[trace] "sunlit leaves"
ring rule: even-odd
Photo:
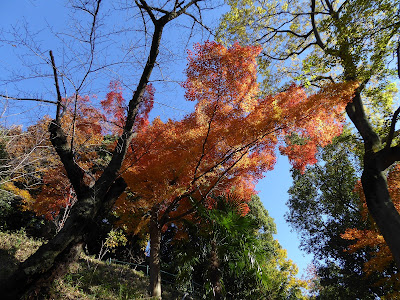
[[[119,82],[115,81],[111,81],[109,85],[109,91],[106,96],[106,98],[100,102],[105,113],[104,118],[105,122],[103,130],[108,129],[113,134],[121,134],[123,126],[125,125],[127,110],[126,101],[123,97],[123,91]],[[154,96],[154,87],[150,84],[147,85],[143,96],[139,105],[135,120],[135,131],[142,130],[148,125],[149,112],[150,112],[153,106]]]
[[[149,221],[148,212],[156,208],[164,222],[171,220],[179,226],[177,219],[183,217],[190,218],[193,200],[200,201],[207,207],[213,208],[215,195],[232,194],[232,201],[240,200],[236,205],[243,216],[248,212],[247,203],[255,192],[255,185],[265,172],[271,170],[275,164],[277,147],[287,155],[294,166],[302,171],[307,164],[315,163],[316,146],[325,146],[341,132],[342,112],[349,101],[357,84],[353,83],[327,85],[316,94],[310,96],[299,86],[291,85],[284,91],[275,95],[261,95],[257,80],[257,57],[262,49],[257,46],[241,46],[237,43],[228,49],[215,41],[195,46],[188,59],[187,79],[183,84],[186,99],[195,102],[195,110],[180,120],[169,120],[165,122],[156,117],[150,125],[148,118],[154,99],[154,90],[152,86],[148,86],[143,96],[135,121],[135,135],[120,173],[128,185],[128,191],[116,202],[115,213],[119,215],[121,223],[127,225],[129,230],[137,232],[144,228]],[[73,97],[65,100],[67,109],[61,122],[74,152],[76,162],[85,172],[85,182],[90,185],[101,173],[103,166],[99,152],[104,150],[104,134],[120,134],[126,118],[126,107],[120,84],[113,81],[105,100],[101,102],[104,111],[95,108],[88,97]],[[68,203],[70,187],[61,168],[46,171],[43,177],[44,185],[36,203],[37,211],[44,213],[45,202],[49,204],[48,209],[51,216],[55,215],[60,208]]]
[[[261,50],[259,47],[249,46],[243,47],[237,44],[228,49],[215,42],[207,42],[201,45],[196,45],[194,51],[189,53],[187,73],[187,80],[183,83],[186,99],[196,102],[195,111],[179,121],[155,119],[147,128],[145,132],[138,132],[132,143],[132,151],[126,159],[123,176],[128,185],[130,196],[122,198],[117,202],[117,209],[123,218],[130,219],[129,214],[142,210],[146,211],[157,205],[161,213],[165,212],[176,218],[192,207],[190,197],[202,201],[205,206],[213,207],[211,194],[233,193],[245,201],[249,201],[251,195],[255,193],[254,187],[265,171],[273,169],[278,144],[283,153],[287,154],[295,167],[302,169],[308,164],[315,162],[316,147],[326,145],[341,132],[342,112],[353,94],[356,84],[352,83],[325,86],[319,93],[310,96],[300,87],[291,85],[286,91],[273,96],[262,96],[258,87],[256,59]],[[288,137],[298,135],[304,143],[299,145]],[[145,215],[139,222],[143,226],[147,223],[148,219]],[[132,229],[138,230],[136,222]]]

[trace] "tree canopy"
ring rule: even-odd
[[[75,32],[55,33],[64,50],[42,51],[27,29],[14,28],[6,41],[18,53],[22,47],[35,55],[48,70],[42,73],[42,65],[25,64],[30,74],[12,78],[15,95],[0,90],[1,99],[17,101],[33,101],[54,105],[54,116],[41,118],[25,131],[18,127],[4,128],[4,139],[0,145],[0,158],[8,164],[0,169],[2,191],[24,198],[26,207],[58,223],[57,233],[1,284],[0,292],[8,299],[29,296],[63,273],[71,261],[75,260],[95,229],[112,214],[127,232],[148,234],[150,241],[150,292],[157,298],[161,297],[160,250],[163,233],[174,228],[174,239],[191,238],[190,226],[209,228],[212,234],[202,236],[210,265],[205,269],[213,295],[221,299],[223,291],[220,263],[225,256],[238,263],[248,263],[247,258],[230,250],[238,246],[247,254],[253,242],[258,248],[272,247],[276,260],[266,268],[274,280],[269,284],[282,283],[287,291],[296,269],[286,260],[284,251],[272,243],[269,235],[250,234],[237,227],[272,232],[274,227],[258,204],[252,203],[256,184],[266,172],[273,169],[278,152],[287,156],[294,169],[295,184],[291,191],[289,220],[303,235],[304,247],[325,262],[317,266],[321,281],[329,279],[328,271],[334,271],[338,285],[345,285],[355,278],[344,271],[349,265],[359,274],[375,274],[364,282],[380,279],[379,273],[394,271],[386,253],[390,250],[396,263],[400,265],[400,215],[397,210],[396,163],[400,158],[396,125],[400,108],[393,110],[396,88],[394,82],[400,63],[393,58],[400,53],[398,44],[399,8],[394,0],[374,1],[354,0],[348,1],[318,0],[300,1],[228,1],[231,10],[223,16],[217,35],[219,42],[207,41],[196,44],[188,54],[185,82],[181,84],[187,100],[195,104],[182,118],[161,119],[148,117],[159,96],[151,82],[153,71],[160,66],[159,52],[165,41],[163,33],[171,29],[170,23],[186,16],[193,28],[197,24],[210,31],[203,22],[202,13],[215,4],[196,0],[161,3],[143,0],[119,8],[128,15],[127,24],[103,27],[108,17],[118,11],[99,0],[71,2],[71,9],[86,20],[76,23]],[[42,79],[46,90],[54,90],[53,96],[34,97],[18,83],[31,78]],[[356,290],[331,288],[325,295],[353,295]],[[96,91],[108,89],[107,93],[86,93],[106,72],[108,85],[101,79]],[[356,288],[364,295],[384,293],[367,288],[367,284]],[[363,199],[374,221],[360,215]],[[346,120],[344,111],[352,125],[349,132],[339,138]],[[368,265],[377,260],[381,269],[370,272]],[[247,268],[249,278],[259,278],[260,272]],[[360,176],[362,193],[351,190]],[[378,250],[373,258],[361,245]],[[233,240],[225,249],[220,241],[228,238]],[[230,203],[218,210],[221,197]],[[125,40],[134,31],[143,35]],[[115,45],[114,38],[125,41],[123,45]],[[318,156],[325,161],[316,166]],[[245,217],[252,210],[254,219]],[[341,252],[347,245],[350,249],[345,254]],[[109,59],[114,52],[123,54]],[[349,239],[358,239],[351,247]],[[203,207],[209,210],[198,216]],[[229,210],[234,205],[237,215]],[[315,218],[322,212],[321,221]]]

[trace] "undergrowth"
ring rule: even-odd
[[[86,300],[103,299],[107,300],[138,299],[153,299],[147,294],[148,279],[143,273],[132,269],[127,266],[111,264],[101,261],[89,256],[82,254],[78,262],[72,264],[68,273],[62,278],[55,281],[50,288],[49,294],[41,299],[79,299]],[[17,268],[18,264],[30,256],[45,241],[29,238],[24,231],[10,233],[6,232],[0,232],[0,274],[0,280]],[[174,292],[167,288],[163,293],[163,299],[181,299],[183,296],[174,296]]]

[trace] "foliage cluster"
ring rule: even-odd
[[[292,261],[287,259],[286,252],[272,236],[275,232],[275,224],[257,196],[253,196],[248,205],[252,208],[246,216],[240,215],[228,195],[224,198],[216,199],[217,203],[215,209],[198,208],[199,215],[204,221],[199,225],[187,223],[188,233],[188,238],[176,241],[170,240],[163,240],[164,253],[163,266],[172,272],[178,274],[177,282],[185,288],[198,290],[198,284],[204,287],[203,293],[208,298],[213,298],[219,287],[224,299],[303,299],[302,291],[307,287],[306,282],[296,279],[297,268]]]

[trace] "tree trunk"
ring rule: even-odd
[[[392,137],[388,136],[385,142],[387,146],[383,147],[379,134],[375,132],[366,115],[361,97],[361,92],[364,87],[363,83],[356,91],[352,101],[347,105],[346,110],[347,114],[353,122],[363,139],[365,152],[364,157],[364,168],[361,180],[368,208],[380,232],[383,236],[392,253],[394,259],[398,267],[400,267],[400,215],[390,198],[385,172],[391,165],[400,160],[400,148],[396,146],[391,148]],[[355,80],[347,72],[345,77],[347,81]],[[392,121],[393,131],[397,118],[397,114]]]
[[[68,270],[69,265],[78,259],[83,245],[86,238],[95,224],[96,220],[101,220],[103,216],[113,204],[120,194],[124,191],[126,184],[122,179],[118,179],[102,197],[89,190],[78,199],[77,203],[72,207],[70,216],[61,230],[56,236],[47,243],[42,245],[36,252],[25,261],[19,265],[18,269],[2,282],[0,284],[0,298],[13,300],[35,294],[51,285],[54,280],[64,275]]]
[[[158,221],[158,206],[152,209],[150,222],[149,226],[150,238],[150,283],[149,292],[151,296],[161,299],[161,283],[160,256],[161,234],[161,230],[160,225]]]
[[[386,177],[383,170],[381,172],[379,161],[373,158],[369,159],[365,158],[364,169],[362,177],[362,184],[368,208],[379,229],[391,251],[397,266],[400,266],[400,215],[390,198]]]
[[[78,259],[82,249],[83,239],[83,233],[86,226],[84,222],[79,222],[74,218],[70,218],[67,222],[62,230],[52,239],[47,243],[43,245],[30,257],[24,262],[20,264],[18,269],[13,273],[5,281],[1,283],[0,291],[1,295],[1,299],[8,299],[12,300],[19,299],[23,297],[33,297],[42,291],[45,290],[52,284],[53,280],[62,276],[67,272],[70,264]]]
[[[211,285],[211,286],[213,290],[214,299],[223,299],[222,291],[221,276],[220,265],[220,261],[218,255],[217,242],[214,240],[211,241],[210,263],[208,274]]]

